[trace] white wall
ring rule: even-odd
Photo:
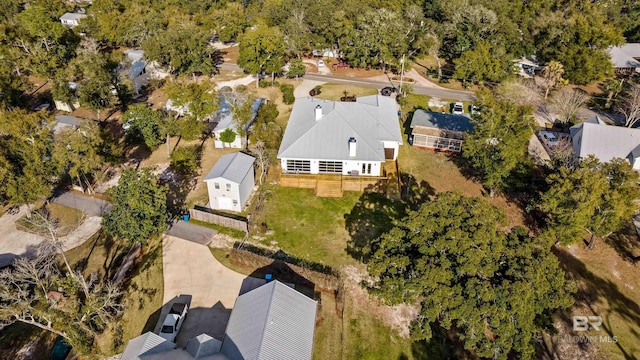
[[[220,148],[218,149],[227,148],[235,148],[239,149],[243,148],[244,142],[242,137],[236,133],[236,137],[234,141],[231,143],[223,143],[223,142],[219,140],[220,136],[220,135],[224,129],[221,129],[221,131],[219,130],[214,131],[215,137],[214,144],[215,148]]]
[[[241,211],[242,207],[240,200],[239,185],[222,178],[214,178],[216,179],[206,180],[208,190],[209,198],[209,204],[210,208],[215,209]],[[237,201],[237,204],[230,209],[224,209],[220,207],[221,203],[217,200],[220,198],[230,198]],[[215,189],[215,183],[219,183],[219,189]],[[231,190],[227,191],[227,184],[230,184],[230,189]]]
[[[348,160],[346,161],[342,161],[343,165],[342,171],[342,175],[349,175],[349,171],[357,170],[359,175],[368,176],[381,176],[381,162],[373,161],[364,161]],[[319,174],[319,164],[320,158],[315,160],[310,160],[310,174]],[[362,171],[362,166],[363,162],[366,166],[371,163],[371,173],[363,174]],[[281,162],[281,167],[284,173],[287,171],[287,159],[282,157]],[[336,161],[334,160],[326,160],[329,161]]]
[[[395,141],[383,141],[383,147],[386,148],[393,148],[394,150],[394,156],[393,160],[397,160],[399,149],[399,143]]]

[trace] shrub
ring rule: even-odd
[[[272,80],[266,78],[259,81],[259,87],[261,88],[265,88],[273,86],[280,86],[279,82],[275,81],[274,81],[272,85]]]
[[[291,85],[287,84],[286,84],[279,85],[283,95],[283,102],[288,105],[289,105],[293,104],[295,100],[294,93],[294,87]]]
[[[199,152],[196,146],[189,147],[182,147],[175,150],[171,155],[171,160],[170,165],[173,170],[178,173],[183,174],[191,174],[197,171],[199,166]]]

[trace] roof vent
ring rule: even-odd
[[[322,107],[318,104],[315,108],[314,112],[315,114],[315,120],[317,121],[321,119],[322,117]]]

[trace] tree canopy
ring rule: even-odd
[[[448,330],[454,327],[465,348],[473,351],[480,357],[504,359],[514,356],[521,359],[532,359],[535,352],[535,342],[539,321],[557,309],[570,307],[573,301],[570,295],[575,289],[574,284],[566,279],[557,259],[550,251],[551,244],[530,236],[526,229],[517,227],[506,233],[500,230],[506,223],[505,213],[479,198],[466,198],[456,193],[441,193],[433,201],[424,203],[417,211],[410,212],[408,217],[397,223],[393,229],[372,242],[370,246],[371,257],[368,266],[370,274],[377,279],[369,289],[388,304],[420,301],[421,310],[412,327],[412,337],[416,339],[429,339],[432,335],[431,325],[438,325]]]

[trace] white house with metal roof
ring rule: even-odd
[[[80,20],[87,17],[87,15],[86,14],[76,13],[65,13],[59,18],[62,24],[69,27],[74,27],[79,25]]]
[[[317,302],[292,288],[275,280],[239,296],[231,313],[222,342],[205,334],[190,339],[184,349],[176,349],[176,345],[151,332],[146,333],[130,341],[121,357],[121,360],[189,360],[193,359],[212,360],[308,360],[312,359],[317,307]]]
[[[640,61],[637,60],[640,58],[640,43],[627,43],[621,46],[612,46],[606,50],[611,58],[611,61],[616,71],[621,72],[640,72]]]
[[[241,211],[249,198],[255,185],[254,172],[253,166],[255,158],[241,152],[235,152],[221,156],[214,166],[206,176],[204,180],[207,185],[209,198],[209,207],[212,209]]]
[[[375,95],[358,98],[355,102],[340,102],[310,98],[296,99],[278,154],[283,173],[332,174],[372,176],[381,176],[382,164],[386,161],[393,161],[397,159],[399,147],[402,143],[397,104],[393,98]]]
[[[609,125],[597,116],[582,123],[575,125],[570,128],[570,134],[572,141],[572,146],[575,153],[578,157],[582,159],[592,155],[602,162],[608,162],[616,158],[627,159],[636,170],[640,170],[640,129]]]
[[[253,123],[259,109],[265,99],[261,98],[258,98],[253,101],[252,108],[252,115],[250,120],[244,125],[244,134],[241,136],[233,121],[233,115],[231,109],[231,105],[225,96],[231,96],[222,94],[220,97],[220,105],[218,110],[211,121],[217,123],[213,131],[215,136],[214,145],[217,148],[224,148],[226,147],[242,149],[247,144],[247,138],[246,134],[249,128]],[[221,133],[228,129],[233,130],[236,134],[235,140],[229,143],[225,143],[220,140]]]

